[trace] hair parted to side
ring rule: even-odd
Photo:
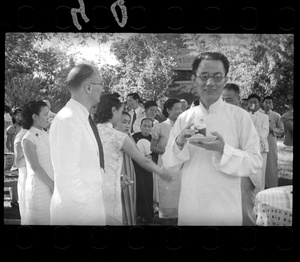
[[[68,74],[66,79],[66,83],[67,87],[71,90],[75,90],[79,89],[79,88],[85,80],[91,77],[95,73],[95,69],[93,66],[86,64],[82,64],[84,63],[80,64],[79,64],[72,68],[70,72]]]
[[[113,116],[112,109],[114,106],[117,110],[122,107],[123,103],[119,100],[117,95],[115,94],[107,94],[102,96],[99,103],[98,104],[96,111],[94,115],[94,119],[95,123],[103,123],[107,122],[112,119]]]
[[[202,60],[207,60],[220,61],[223,63],[225,71],[225,76],[227,75],[229,70],[230,64],[227,58],[227,57],[220,53],[216,52],[206,52],[199,54],[194,60],[192,64],[192,72],[195,77],[197,73],[197,71]]]
[[[32,117],[34,114],[39,115],[40,112],[42,108],[46,106],[47,108],[47,104],[44,101],[40,100],[38,101],[31,101],[25,104],[22,109],[21,116],[22,117],[21,126],[25,129],[31,129],[29,128],[33,125],[33,121]]]
[[[259,103],[261,99],[259,95],[252,93],[254,94],[250,94],[248,97],[248,101],[252,98],[256,98],[258,101]]]
[[[225,89],[234,91],[237,95],[238,94],[240,93],[240,89],[238,85],[233,83],[229,83],[224,87],[224,91]]]
[[[154,101],[147,101],[144,105],[145,110],[149,110],[148,109],[153,106],[157,107],[157,103]]]
[[[273,99],[272,96],[266,96],[265,98],[264,96],[263,102],[268,99],[272,101],[273,103]]]
[[[130,95],[131,96],[133,100],[139,100],[140,102],[141,99],[138,93],[134,92],[135,93],[130,93],[127,95],[127,99]]]
[[[180,100],[175,98],[170,98],[164,103],[164,107],[162,112],[164,116],[168,118],[169,116],[169,112],[168,114],[167,109],[172,110],[172,109],[174,105],[174,104],[179,103],[180,103]]]

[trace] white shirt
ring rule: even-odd
[[[179,203],[178,220],[178,225],[242,225],[241,177],[246,177],[257,176],[258,171],[262,166],[262,158],[260,154],[259,139],[257,132],[249,115],[245,110],[233,105],[226,103],[220,98],[206,110],[201,102],[198,106],[189,109],[181,114],[176,121],[174,126],[171,131],[166,150],[162,157],[164,168],[177,170],[181,169],[182,173],[181,191]],[[209,151],[192,145],[188,143],[180,150],[176,144],[175,139],[187,125],[188,122],[196,116],[201,116],[205,119],[207,135],[213,131],[217,131],[223,138],[225,142],[223,155],[214,151]]]

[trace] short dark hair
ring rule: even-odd
[[[126,115],[129,116],[130,120],[131,118],[130,114],[126,111],[122,111],[122,115]]]
[[[251,94],[248,96],[248,100],[252,99],[250,98],[254,98],[258,99],[259,103],[261,98],[259,97],[261,96],[259,96],[256,94]]]
[[[156,106],[157,108],[157,103],[154,101],[148,101],[144,104],[145,110],[146,110],[153,106]]]
[[[33,124],[33,120],[32,118],[33,114],[34,114],[38,115],[40,112],[42,107],[48,107],[46,103],[44,101],[40,100],[38,101],[31,101],[25,104],[22,110],[21,114],[22,118],[21,125],[24,129],[30,129]]]
[[[146,118],[148,117],[144,118],[141,120],[141,125],[142,125],[144,121],[149,120],[152,122],[152,127],[153,125],[153,120],[150,118]]]
[[[164,103],[164,107],[162,112],[164,116],[168,118],[169,116],[169,112],[168,114],[167,109],[171,109],[170,110],[173,108],[174,104],[179,103],[180,103],[180,100],[175,98],[170,98]]]
[[[7,105],[5,105],[5,109],[3,110],[7,113],[10,113],[11,112],[11,108]]]
[[[194,60],[192,64],[192,72],[196,77],[197,71],[202,60],[214,60],[220,61],[223,63],[225,71],[225,76],[227,75],[229,70],[230,64],[227,58],[227,57],[220,53],[216,52],[206,52],[199,54]]]
[[[243,98],[239,101],[248,101],[248,98]]]
[[[267,99],[268,99],[272,100],[273,103],[273,99],[271,96],[266,96],[265,98],[264,96],[263,102]]]
[[[231,90],[238,94],[240,93],[240,89],[238,85],[233,83],[229,83],[225,85],[224,89]]]
[[[107,122],[112,119],[113,116],[112,109],[114,107],[118,110],[123,104],[118,98],[115,94],[107,94],[102,96],[99,103],[98,103],[96,111],[94,115],[94,119],[95,123],[103,123]]]
[[[11,115],[12,119],[12,123],[15,124],[16,123],[16,119],[15,118],[17,114],[22,112],[22,109],[20,108],[15,108],[17,109],[13,109]]]
[[[138,93],[134,92],[136,93],[130,93],[127,95],[127,99],[129,96],[133,96],[131,97],[135,100],[139,100],[140,102],[141,99]]]
[[[95,70],[93,66],[86,64],[79,64],[74,67],[71,70],[68,74],[66,80],[67,87],[70,89],[78,89],[84,81],[92,76],[95,72]]]

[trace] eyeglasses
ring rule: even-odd
[[[92,85],[102,85],[102,83],[89,83]]]
[[[217,73],[213,75],[212,76],[207,73],[203,73],[199,75],[196,76],[199,77],[202,81],[206,81],[204,82],[208,81],[209,78],[213,78],[214,82],[220,82],[224,77],[221,73]]]

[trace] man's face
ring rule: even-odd
[[[208,107],[219,99],[222,93],[223,89],[227,82],[227,78],[225,75],[225,69],[222,61],[216,60],[202,60],[198,67],[194,81],[199,96],[202,103],[207,107]],[[222,77],[221,81],[217,82],[211,77],[206,81],[201,80],[199,76],[204,74],[208,74],[210,76],[216,76],[218,75]]]
[[[98,71],[95,71],[95,74],[88,80],[89,82],[87,83],[91,85],[91,90],[90,97],[93,103],[93,105],[96,105],[98,103],[99,103],[101,95],[104,90],[103,89],[103,79],[101,75],[100,75]]]
[[[142,121],[142,123],[140,127],[141,131],[144,136],[148,136],[150,133],[152,129],[153,125],[152,121],[150,120],[146,120]]]
[[[273,103],[271,99],[266,99],[263,104],[263,105],[265,112],[267,112],[272,109],[273,105]]]
[[[127,99],[127,107],[128,105],[129,109],[133,109],[133,110],[137,108],[138,108],[138,101],[139,103],[138,99],[136,100],[134,100],[132,96],[128,96]]]
[[[231,104],[238,106],[239,106],[239,95],[235,92],[232,90],[224,89],[222,93],[222,97],[225,102]]]
[[[253,98],[249,99],[248,107],[250,111],[255,112],[258,110],[259,110],[260,106],[260,104],[257,98]]]
[[[248,110],[248,101],[246,100],[241,100],[240,105],[240,107],[246,110],[247,112]]]
[[[147,117],[152,119],[153,121],[157,113],[158,108],[156,107],[158,106],[150,106],[146,111],[145,109],[146,117]]]

